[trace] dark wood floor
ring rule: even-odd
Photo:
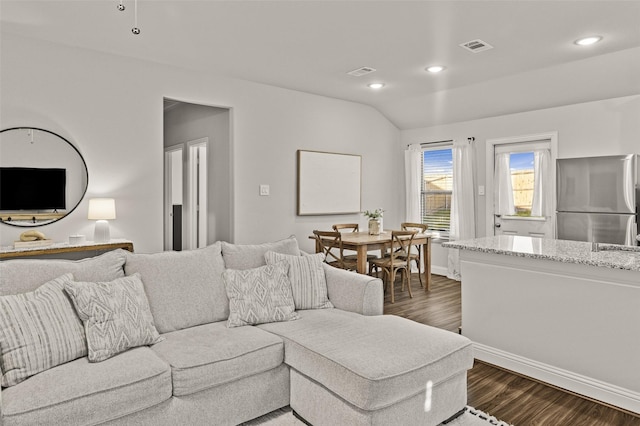
[[[640,418],[629,413],[606,406],[485,363],[476,361],[473,368],[468,372],[468,404],[506,422],[519,426],[537,425],[552,426],[640,426]],[[399,281],[396,285],[395,303],[391,305],[389,291],[385,296],[384,313],[398,315],[422,323],[457,332],[461,322],[461,304],[460,283],[441,276],[433,275],[432,289],[428,294],[421,289],[416,274],[412,275],[413,300],[409,298],[407,290],[401,292]]]

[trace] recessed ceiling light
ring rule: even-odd
[[[602,36],[589,36],[591,37],[587,37],[576,40],[574,43],[581,46],[586,46],[594,44],[602,40]]]
[[[435,66],[431,66],[426,68],[427,71],[433,73],[438,73],[444,70],[445,68],[444,66],[436,65]]]
[[[372,83],[368,84],[368,87],[372,89],[382,89],[380,88],[384,87],[384,83]]]

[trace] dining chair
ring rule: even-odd
[[[355,223],[345,223],[341,224],[336,224],[332,225],[333,230],[337,232],[359,232],[359,224]],[[371,261],[379,257],[373,254],[367,254],[367,261],[369,265],[368,268],[368,273],[371,274]],[[345,259],[352,260],[357,262],[357,254],[347,254],[343,256]]]
[[[414,262],[415,260],[418,271],[418,275],[420,284],[424,289],[424,284],[422,280],[422,274],[421,270],[422,260],[422,244],[418,244],[414,246],[416,250],[415,252],[409,250],[409,256]],[[424,233],[428,228],[427,224],[407,222],[403,222],[401,225],[401,230],[414,230],[420,233]]]
[[[317,251],[325,254],[325,263],[338,268],[355,271],[357,268],[357,261],[354,259],[346,259],[343,253],[343,248],[341,236],[341,233],[337,231],[322,231],[314,230],[313,232],[316,243]]]
[[[411,299],[413,296],[411,291],[410,278],[410,259],[409,255],[410,249],[413,244],[413,240],[418,231],[412,230],[402,231],[391,231],[391,246],[388,256],[373,260],[372,263],[376,268],[380,268],[383,272],[383,277],[385,284],[385,290],[389,282],[391,289],[391,303],[395,303],[394,288],[395,277],[399,270],[402,275],[402,291],[406,282],[408,290]]]

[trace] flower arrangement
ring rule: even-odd
[[[383,215],[384,210],[379,208],[376,209],[372,211],[366,210],[363,212],[362,213],[370,219],[378,219],[382,217]]]

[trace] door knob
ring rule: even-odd
[[[496,223],[494,226],[497,228],[500,228],[501,226],[501,224],[500,223]]]

